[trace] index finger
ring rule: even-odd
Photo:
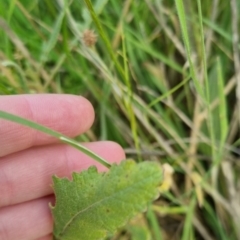
[[[94,111],[92,106],[89,101],[84,98],[79,96],[59,94],[38,94],[34,95],[0,96],[0,110],[8,112],[36,122],[68,136],[73,137],[84,132],[90,128],[94,119]],[[58,141],[57,139],[41,132],[6,120],[0,119],[0,157],[34,146],[49,144]]]

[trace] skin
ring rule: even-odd
[[[54,199],[51,176],[54,175],[71,178],[71,172],[79,172],[87,168],[92,165],[96,165],[101,172],[107,169],[77,150],[64,144],[59,143],[56,139],[45,134],[9,121],[0,119],[0,240],[48,240],[52,239],[53,222],[49,207],[50,201],[54,206]],[[87,131],[91,126],[94,120],[94,111],[92,106],[87,100],[82,97],[70,95],[55,95],[39,94],[36,95],[0,96],[0,110],[6,111],[34,121],[60,132],[70,137],[73,137]],[[87,143],[84,145],[111,163],[115,162],[119,163],[125,156],[123,149],[117,144],[113,142],[103,141]]]

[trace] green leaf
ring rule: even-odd
[[[27,126],[57,138],[63,142],[68,144],[74,147],[101,164],[108,168],[111,166],[107,161],[90,150],[73,139],[69,138],[58,132],[44,126],[32,121],[23,118],[16,115],[5,112],[0,110],[0,118],[4,119],[17,123]]]
[[[53,28],[49,39],[47,43],[43,44],[43,53],[42,53],[40,61],[43,62],[45,62],[47,59],[49,54],[54,47],[57,43],[58,39],[62,24],[65,15],[65,11],[63,10],[58,17],[55,24]]]
[[[91,167],[87,170],[80,173],[73,173],[73,180],[71,181],[65,178],[61,179],[55,176],[53,178],[54,186],[54,190],[56,197],[56,205],[52,209],[54,221],[54,240],[76,240],[81,239],[88,240],[103,239],[107,232],[112,233],[119,227],[124,225],[129,218],[133,217],[137,212],[145,210],[149,202],[155,199],[159,196],[158,188],[162,179],[162,172],[158,164],[149,162],[144,162],[137,164],[132,160],[124,160],[119,165],[113,164],[107,173],[98,173],[96,167]]]
[[[107,4],[109,0],[98,0],[93,3],[93,8],[94,8],[97,15],[100,15],[104,9],[105,5]],[[87,7],[83,6],[81,7],[82,9],[82,16],[84,20],[85,26],[85,28],[88,28],[92,21],[91,15],[88,10]]]

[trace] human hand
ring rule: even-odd
[[[54,203],[53,191],[51,187],[51,176],[56,175],[59,177],[70,177],[73,171],[78,172],[92,165],[96,165],[100,171],[106,169],[87,156],[72,147],[58,142],[57,139],[35,130],[15,123],[0,119],[0,240],[48,240],[52,239],[52,232],[53,226],[52,219],[49,207],[49,202]],[[53,95],[41,94],[37,95],[0,96],[0,110],[15,114],[39,123],[62,133],[68,136],[73,137],[82,133],[89,129],[93,122],[94,118],[94,111],[90,103],[85,99],[81,97],[70,95]],[[83,144],[88,148],[110,162],[118,162],[125,158],[123,150],[118,144],[106,141]]]

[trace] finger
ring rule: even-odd
[[[52,234],[49,234],[49,235],[39,238],[35,239],[38,240],[52,240],[53,238]]]
[[[75,136],[89,129],[93,122],[94,118],[94,111],[92,105],[87,100],[82,97],[71,95],[38,94],[40,95],[28,95],[6,96],[0,96],[0,110],[6,111],[13,114],[18,115],[46,126],[69,136]],[[57,139],[35,130],[6,120],[0,119],[0,145],[1,147],[0,156],[2,156],[37,145],[41,145],[56,142]]]
[[[70,176],[73,171],[79,172],[87,168],[92,165],[96,165],[100,170],[104,170],[103,166],[97,163],[89,157],[68,145],[58,144],[57,145],[37,147],[7,156],[0,160],[0,191],[1,195],[0,202],[0,206],[6,206],[30,200],[48,195],[53,192],[51,187],[52,179],[52,175],[56,175],[59,177]],[[118,144],[111,142],[97,142],[85,144],[92,151],[96,153],[110,162],[118,162],[125,158],[123,150]]]
[[[0,209],[0,239],[9,240],[27,240],[32,239],[41,238],[50,234],[51,234],[53,226],[51,213],[49,207],[49,202],[54,202],[53,196],[27,202],[19,204],[13,206]]]

